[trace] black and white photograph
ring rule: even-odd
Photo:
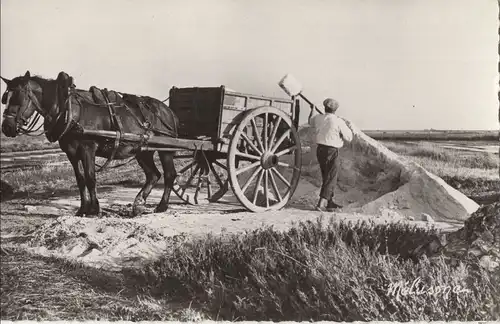
[[[500,0],[0,0],[0,119],[0,321],[5,322],[31,321],[290,322],[477,322],[500,321]]]

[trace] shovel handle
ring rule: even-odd
[[[312,110],[314,108],[318,113],[323,114],[323,112],[315,105],[309,100],[301,93],[299,93],[299,96],[308,103],[311,107]]]

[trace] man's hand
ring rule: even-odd
[[[315,106],[311,105],[311,109],[308,119],[309,124],[312,125],[311,122],[311,118],[313,117],[314,111],[314,107]]]
[[[315,106],[313,105],[311,105],[310,108],[311,108],[309,116],[310,119],[313,115],[315,110]]]

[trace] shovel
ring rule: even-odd
[[[278,84],[289,96],[299,96],[311,106],[311,109],[315,108],[314,109],[321,114],[323,114],[323,112],[315,105],[302,94],[302,86],[298,80],[294,78],[291,74],[286,74],[280,81]]]

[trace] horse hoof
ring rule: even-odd
[[[166,211],[167,211],[168,207],[169,206],[157,206],[154,211],[154,213],[162,213]]]
[[[97,209],[90,209],[92,210],[88,210],[85,214],[88,216],[98,216],[100,215],[100,211],[99,209],[95,210]]]
[[[76,212],[75,216],[80,217],[84,216],[87,212],[85,209],[86,208],[81,208]]]
[[[132,216],[135,217],[142,215],[145,211],[145,207],[140,205],[138,206],[134,206],[132,212]]]

